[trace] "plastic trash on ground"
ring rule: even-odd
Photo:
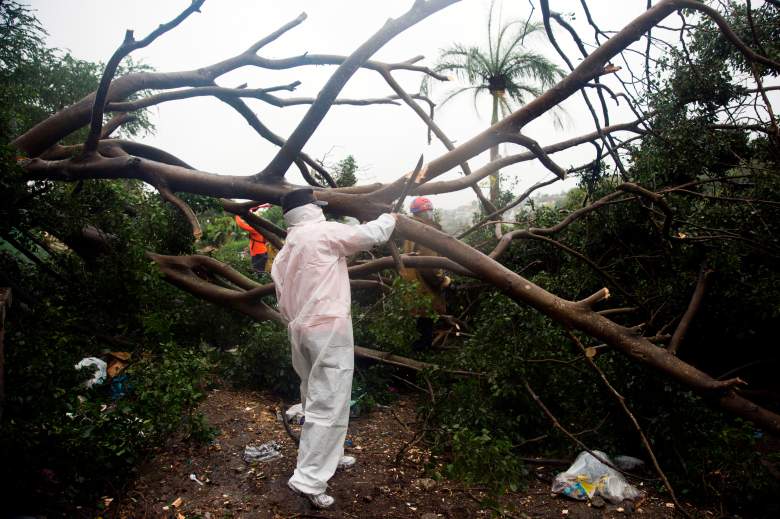
[[[131,354],[127,352],[115,351],[117,352],[109,352],[107,355],[108,362],[107,373],[110,378],[117,377],[128,366]]]
[[[264,462],[281,456],[280,447],[276,441],[272,441],[256,446],[249,445],[245,447],[242,458],[248,463],[255,462]]]
[[[640,491],[626,481],[624,477],[618,472],[600,461],[588,452],[582,452],[577,457],[572,465],[564,472],[558,474],[553,481],[551,492],[564,495],[577,500],[588,500],[598,494],[615,505],[627,499],[632,501],[641,495]],[[602,451],[592,451],[599,457],[611,463],[613,462]]]
[[[305,420],[304,413],[301,402],[292,406],[286,410],[285,415],[287,422],[293,425],[302,425]]]
[[[92,378],[84,382],[84,386],[89,388],[96,384],[101,384],[107,379],[107,363],[100,359],[95,357],[87,357],[78,362],[75,366],[76,371],[86,367],[92,367],[94,370],[94,374]]]
[[[363,393],[356,398],[349,401],[350,411],[349,415],[350,419],[354,418],[358,418],[362,415],[363,407],[360,402],[367,393]]]
[[[110,385],[110,392],[112,400],[117,400],[125,396],[130,388],[129,379],[126,374],[122,374],[113,378]]]

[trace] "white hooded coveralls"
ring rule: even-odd
[[[309,494],[320,494],[326,491],[327,482],[332,476],[342,455],[349,417],[349,407],[354,361],[354,347],[351,314],[351,298],[346,257],[387,241],[395,227],[395,217],[385,213],[375,220],[359,226],[326,221],[320,206],[307,204],[291,210],[284,215],[289,228],[285,243],[273,262],[271,274],[275,284],[279,310],[288,323],[293,366],[301,381],[300,390],[305,419],[301,435],[296,468],[290,482],[296,489]]]

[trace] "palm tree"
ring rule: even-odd
[[[447,95],[442,104],[463,92],[473,91],[475,108],[477,110],[477,101],[481,94],[488,93],[492,100],[491,126],[514,111],[511,104],[522,105],[530,98],[539,96],[543,91],[556,83],[564,74],[560,68],[539,53],[524,47],[527,38],[544,34],[542,24],[528,20],[500,23],[498,30],[493,32],[495,0],[490,5],[487,28],[487,47],[467,46],[458,43],[441,51],[439,62],[434,68],[437,72],[450,72],[469,85],[454,89]],[[490,177],[490,200],[495,204],[498,198],[500,173],[498,171]],[[490,149],[490,161],[498,157],[498,144]],[[556,116],[556,124],[561,124]]]

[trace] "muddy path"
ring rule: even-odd
[[[406,448],[399,465],[395,463],[397,453],[414,439],[417,425],[413,396],[404,395],[392,406],[380,408],[351,422],[345,450],[358,458],[357,466],[337,473],[330,483],[329,493],[337,500],[334,507],[326,511],[314,510],[306,500],[291,493],[285,485],[295,465],[296,447],[277,418],[280,401],[267,393],[214,389],[200,407],[208,422],[221,431],[210,445],[199,445],[176,439],[140,467],[138,475],[119,496],[106,496],[111,502],[101,517],[134,518],[220,519],[227,518],[299,518],[307,517],[460,519],[480,517],[537,518],[560,517],[574,518],[651,517],[674,517],[674,510],[667,501],[651,493],[634,507],[628,502],[619,507],[607,504],[597,508],[589,504],[551,495],[548,482],[560,467],[531,466],[537,477],[524,491],[508,494],[491,507],[483,504],[484,489],[446,480],[433,481],[426,473],[426,468],[438,463],[421,444]],[[276,440],[282,456],[262,463],[247,463],[241,458],[245,446],[261,444]]]

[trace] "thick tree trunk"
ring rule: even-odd
[[[500,195],[500,170],[496,170],[490,177],[490,201],[494,206],[498,207]],[[499,120],[499,92],[491,92],[492,102],[492,109],[491,126],[495,125]],[[493,163],[498,157],[499,144],[497,143],[490,148],[490,162]]]

